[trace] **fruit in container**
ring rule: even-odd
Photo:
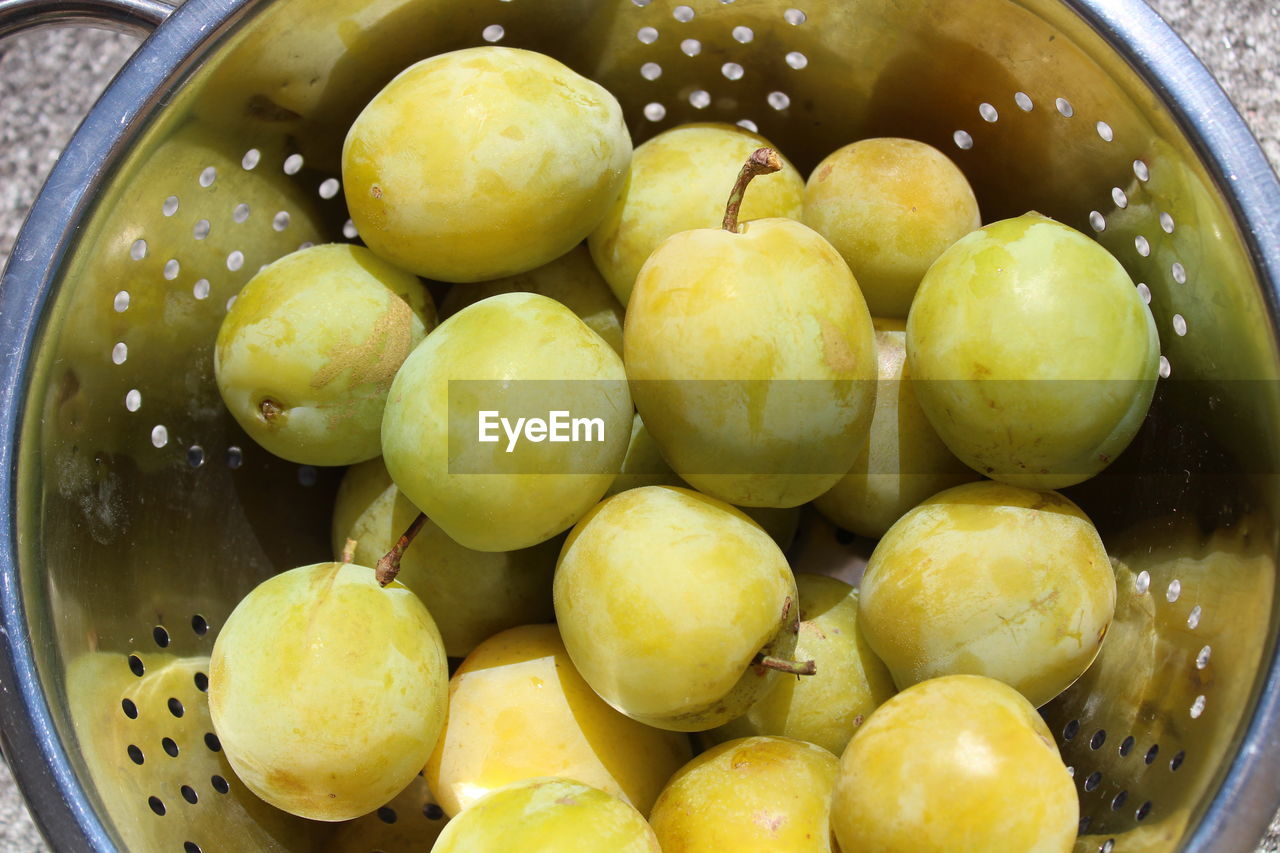
[[[962,673],[988,676],[1009,683],[1038,708],[1074,682],[1095,659],[1115,614],[1116,588],[1112,567],[1096,528],[1080,508],[1057,492],[1028,490],[993,481],[981,481],[948,489],[917,506],[891,527],[872,552],[860,589],[858,623],[872,649],[888,668],[900,690],[933,677]]]
[[[836,578],[803,572],[795,574],[801,618],[794,656],[800,660],[814,660],[817,672],[802,678],[780,678],[745,714],[706,734],[713,742],[757,735],[781,736],[810,742],[838,756],[872,711],[896,692],[891,674],[870,647],[857,626],[859,591]]]
[[[875,711],[842,754],[831,806],[831,825],[842,850],[887,853],[1070,853],[1075,839],[1080,807],[1072,779],[1044,722],[1022,695],[1000,682],[979,676],[959,675],[928,680],[904,690]]]
[[[369,102],[351,126],[342,151],[343,184],[350,214],[362,239],[377,254],[426,278],[450,282],[484,281],[531,270],[567,253],[596,227],[621,190],[633,149],[618,101],[608,91],[549,56],[531,51],[486,45],[436,55],[404,69]]]
[[[962,238],[945,251],[927,272],[915,297],[907,324],[907,358],[918,401],[941,438],[956,456],[983,475],[1030,488],[1051,489],[1077,484],[1106,468],[1129,443],[1146,416],[1157,381],[1159,342],[1153,318],[1123,266],[1096,241],[1038,213],[995,222]]]
[[[830,802],[838,768],[837,757],[819,746],[792,738],[757,736],[732,740],[702,753],[676,772],[663,790],[649,819],[664,853],[760,853],[783,850],[793,853],[831,853],[835,850],[829,820]]]
[[[571,780],[548,778],[517,783],[489,794],[446,825],[432,849],[433,853],[510,853],[514,851],[545,851],[549,853],[661,853],[661,849],[647,822],[633,807],[606,792]]]
[[[483,551],[510,551],[537,545],[568,529],[600,500],[619,470],[629,440],[633,411],[622,360],[605,341],[561,303],[535,293],[507,293],[470,305],[441,324],[407,359],[392,384],[382,425],[383,460],[398,489],[450,537],[465,547]],[[562,412],[561,442],[548,429],[554,412]],[[538,418],[546,427],[540,437],[518,426]],[[569,422],[590,421],[579,431]]]
[[[377,809],[409,785],[426,762],[442,727],[447,697],[447,663],[443,644],[428,611],[411,591],[395,582],[380,587],[372,569],[349,563],[320,563],[287,571],[262,582],[237,604],[216,638],[209,667],[209,708],[214,729],[236,774],[252,792],[278,808],[316,821],[349,820]]]
[[[922,501],[944,489],[979,478],[973,470],[958,460],[940,439],[920,407],[906,361],[904,321],[875,319],[879,383],[868,443],[849,472],[836,485],[813,501],[816,509],[834,523],[863,537],[878,538],[901,516]]]
[[[687,735],[652,728],[629,718],[610,707],[592,691],[571,662],[555,625],[541,624],[511,628],[483,641],[461,664],[450,679],[448,712],[442,734],[426,767],[426,777],[447,815],[458,814],[491,792],[528,779],[551,776],[575,780],[616,796],[647,816],[666,780],[692,756]]]
[[[347,465],[379,455],[381,421],[389,387],[403,361],[435,324],[435,309],[420,280],[390,265],[363,247],[332,244],[302,249],[281,258],[257,273],[241,290],[219,328],[214,355],[216,382],[226,406],[241,427],[263,448],[291,462],[323,466]]]
[[[486,638],[518,625],[552,620],[551,583],[560,543],[558,537],[531,547],[507,552],[475,551],[458,544],[428,519],[402,556],[396,580],[414,592],[430,611],[450,657],[463,657]],[[335,499],[332,546],[335,559],[342,555],[348,538],[355,541],[352,562],[373,566],[411,525],[420,511],[395,487],[380,458],[348,468]]]
[[[741,714],[781,675],[765,663],[788,659],[795,647],[798,612],[795,582],[784,555],[767,533],[742,513],[723,502],[683,488],[653,486],[625,491],[601,503],[578,523],[566,541],[555,576],[553,591],[557,619],[566,648],[577,669],[601,698],[626,715],[652,726],[680,731],[711,729]]]
[[[688,123],[663,131],[635,148],[624,189],[588,240],[591,256],[622,305],[627,306],[638,272],[653,250],[665,239],[681,231],[716,227],[723,219],[725,198],[744,161],[753,151],[771,144],[759,135],[736,125],[721,123]],[[784,158],[778,173],[759,178],[742,204],[740,220],[780,217],[800,219],[804,188],[802,175]]]
[[[911,139],[882,137],[859,140],[830,153],[811,173],[805,185],[803,222],[822,235],[838,250],[856,276],[871,313],[877,317],[906,318],[919,282],[935,259],[956,240],[981,226],[978,203],[964,174],[944,153],[925,143]]]
[[[737,224],[734,214],[751,177],[781,167],[767,148],[753,154],[734,188],[723,227],[684,231],[665,240],[649,257],[638,275],[627,311],[624,332],[626,367],[636,407],[672,469],[694,488],[738,506],[795,507],[829,490],[850,469],[867,440],[876,389],[875,341],[872,323],[855,278],[837,252],[820,235],[794,220],[775,218]]]

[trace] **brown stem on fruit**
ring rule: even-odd
[[[801,661],[795,661],[762,654],[758,654],[753,660],[754,665],[800,676],[816,674],[816,664],[815,660]]]
[[[387,554],[380,558],[376,566],[375,576],[379,584],[384,587],[393,581],[399,573],[401,557],[428,519],[424,513],[419,512],[416,518]]]
[[[269,423],[282,413],[283,409],[279,403],[269,398],[264,398],[259,405],[259,414]]]
[[[348,537],[345,542],[341,555],[341,562],[344,564],[352,563],[354,560],[355,550],[357,546],[357,541]]]
[[[724,230],[734,233],[738,233],[738,216],[747,186],[754,177],[779,171],[782,167],[781,160],[775,150],[766,147],[755,150],[750,156],[742,168],[729,197],[722,226]]]

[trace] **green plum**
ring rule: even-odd
[[[429,519],[403,554],[396,580],[412,590],[425,603],[439,630],[449,657],[463,657],[482,641],[500,631],[526,623],[551,621],[553,614],[551,584],[560,544],[559,538],[508,553],[470,550],[450,538]],[[332,530],[335,559],[342,555],[347,538],[357,542],[351,560],[360,565],[374,565],[409,527],[420,511],[396,488],[380,458],[350,467],[338,488]]]
[[[667,782],[649,819],[664,853],[768,853],[781,850],[791,853],[831,853],[839,850],[832,837],[829,818],[831,798],[838,770],[837,757],[819,746],[791,738],[759,736],[733,740],[704,752],[684,766]]]
[[[330,244],[301,249],[261,269],[243,288],[219,328],[214,356],[217,386],[231,414],[246,432],[271,453],[295,463],[325,466],[349,465],[380,454],[380,428],[387,393],[402,362],[435,324],[435,310],[420,280],[386,263],[361,246]]]
[[[795,654],[798,659],[815,661],[817,674],[800,679],[780,678],[744,715],[708,733],[711,740],[722,741],[755,735],[777,735],[810,742],[839,755],[870,713],[896,692],[891,674],[869,646],[858,626],[858,590],[841,581],[824,575],[796,573],[801,619]]]
[[[1095,659],[1114,616],[1117,596],[1114,572],[1097,530],[1080,508],[1057,492],[1028,490],[993,481],[982,481],[951,488],[918,505],[893,525],[875,547],[862,580],[858,620],[866,639],[901,689],[935,676],[964,673],[988,676],[1009,683],[1039,708],[1075,681]]]
[[[553,590],[557,620],[569,655],[587,682],[604,700],[632,718],[656,727],[693,732],[713,728],[741,714],[769,688],[778,673],[761,664],[765,656],[787,659],[795,647],[798,609],[795,581],[779,547],[758,525],[730,505],[684,488],[652,486],[629,490],[605,500],[580,521],[566,541],[555,575]]]
[[[520,782],[491,793],[448,823],[432,849],[432,853],[511,853],[516,850],[543,853],[662,853],[658,843],[646,821],[632,806],[603,791],[575,781],[556,778],[547,778]]]
[[[920,280],[937,257],[959,238],[981,226],[977,200],[963,172],[939,150],[921,141],[897,138],[871,138],[849,144],[828,155],[811,174],[805,186],[803,221],[835,246],[855,274],[871,312],[877,316],[905,319]]]
[[[940,256],[922,280],[907,322],[907,358],[918,401],[941,438],[956,456],[983,475],[1030,488],[1051,489],[1076,484],[1103,470],[1129,443],[1146,416],[1158,375],[1159,342],[1154,320],[1123,266],[1097,242],[1036,212],[991,224],[962,238]]]
[[[485,551],[509,551],[534,546],[569,528],[601,499],[620,467],[630,434],[633,412],[622,360],[604,340],[562,304],[539,294],[511,293],[494,296],[467,307],[440,325],[407,359],[392,384],[381,428],[384,462],[398,488],[451,538],[465,547]],[[550,432],[551,412],[562,412],[564,419],[595,421],[598,427]],[[529,425],[541,420],[540,432]]]
[[[395,582],[381,588],[370,568],[347,563],[320,563],[287,571],[261,583],[238,603],[215,640],[209,668],[209,708],[214,729],[237,776],[258,796],[282,810],[315,820],[338,821],[354,818],[377,809],[406,787],[424,766],[442,729],[447,704],[447,662],[444,647],[430,614],[412,592]]]
[[[876,710],[843,752],[831,805],[831,825],[842,850],[887,853],[1070,853],[1076,836],[1080,807],[1073,781],[1043,720],[1021,694],[1001,682],[980,676],[958,675],[928,680],[903,691]]]
[[[684,231],[665,240],[641,267],[623,327],[626,367],[637,409],[674,471],[700,491],[740,506],[792,507],[807,502],[833,487],[852,466],[868,438],[876,389],[876,362],[873,324],[854,277],[835,249],[813,230],[791,219],[763,219],[737,225],[734,214],[749,176],[780,165],[764,148],[752,155],[733,193],[724,227]]]
[[[381,256],[427,278],[451,282],[483,281],[531,270],[568,252],[595,228],[622,189],[633,148],[618,101],[607,90],[550,57],[532,51],[485,45],[437,55],[406,68],[375,96],[351,125],[342,152],[343,184],[352,220],[365,243]]]
[[[683,124],[658,134],[635,149],[624,189],[588,240],[591,256],[622,305],[626,307],[639,270],[654,249],[668,236],[692,229],[714,227],[723,219],[725,196],[744,160],[756,149],[771,145],[765,138],[733,124],[714,123]],[[776,217],[800,219],[804,187],[800,173],[784,159],[781,172],[760,179],[753,187],[750,197],[743,202],[742,220]]]
[[[958,460],[940,439],[918,403],[906,361],[905,324],[901,321],[875,319],[879,383],[869,441],[852,468],[834,487],[814,500],[814,506],[832,522],[863,537],[878,538],[905,512],[939,491],[979,477],[973,470]]]
[[[579,245],[561,257],[527,272],[492,281],[450,287],[440,304],[440,316],[445,319],[467,306],[494,295],[512,292],[526,292],[537,293],[555,299],[569,308],[621,355],[622,341],[623,309],[593,263],[585,246]]]

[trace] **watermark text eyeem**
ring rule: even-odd
[[[478,414],[478,441],[484,443],[498,443],[504,434],[507,441],[505,452],[512,453],[522,438],[531,442],[604,442],[604,419],[599,417],[591,418],[573,418],[567,410],[551,410],[546,419],[537,417],[509,419],[501,416],[497,410],[480,410]]]

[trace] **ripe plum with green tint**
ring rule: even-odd
[[[1159,345],[1155,322],[1123,266],[1095,240],[1035,212],[991,224],[962,238],[938,258],[921,283],[907,323],[907,358],[920,405],[944,442],[959,459],[986,476],[1032,489],[1059,488],[1082,482],[1107,467],[1129,443],[1147,415],[1157,378]]]
[[[380,429],[386,398],[394,376],[409,353],[435,324],[435,309],[423,284],[415,277],[388,264],[363,247],[333,244],[301,249],[270,264],[254,276],[239,293],[219,328],[214,356],[215,377],[222,398],[240,426],[267,451],[292,462],[323,466],[347,465],[376,457],[380,452]]]
[[[773,151],[762,149],[752,154],[731,195],[723,227],[684,231],[663,241],[641,268],[627,311],[624,332],[627,371],[638,411],[672,469],[696,489],[739,506],[793,507],[811,500],[834,486],[853,464],[868,436],[876,388],[876,363],[873,325],[854,276],[834,248],[815,232],[794,220],[773,218],[738,225],[735,216],[750,177],[781,167]]]
[[[921,141],[897,138],[870,138],[851,143],[826,156],[806,181],[802,221],[829,240],[853,270],[873,316],[906,319],[916,288],[933,261],[954,242],[981,225],[977,200],[963,172],[939,150]]]
[[[429,613],[412,592],[396,583],[381,588],[370,568],[347,563],[321,563],[288,571],[262,582],[237,605],[219,633],[212,652],[209,673],[209,705],[213,725],[230,764],[248,788],[275,807],[313,820],[342,821],[374,811],[404,789],[424,766],[443,726],[447,696],[447,662],[442,641]]]
[[[459,545],[428,519],[402,556],[396,580],[413,591],[430,611],[450,657],[463,657],[486,638],[518,625],[552,620],[551,584],[560,544],[557,538],[528,548],[505,552],[478,551]],[[395,487],[380,458],[348,468],[335,499],[332,546],[335,559],[343,554],[347,538],[357,542],[351,560],[359,565],[375,565],[412,523],[420,511]]]
[[[1097,530],[1082,510],[1057,492],[1029,490],[989,480],[949,488],[917,506],[891,527],[873,551],[861,583],[858,620],[865,638],[901,689],[933,677],[962,673],[988,676],[1009,683],[1038,708],[1070,686],[1095,659],[1114,616],[1117,589],[1111,564]]]
[[[490,792],[527,779],[550,776],[573,779],[619,797],[647,816],[666,780],[691,757],[691,743],[685,734],[652,728],[623,715],[605,703],[580,676],[569,657],[555,625],[519,625],[485,640],[462,662],[450,680],[449,707],[445,727],[424,772],[446,814],[460,813]]]
[[[940,491],[979,477],[974,471],[955,457],[942,441],[919,405],[906,361],[905,322],[875,319],[879,383],[868,443],[849,472],[834,487],[814,500],[814,506],[833,523],[864,537],[879,538],[908,510]]]
[[[449,536],[464,547],[484,551],[509,551],[534,546],[569,528],[601,499],[620,467],[630,435],[633,412],[622,360],[607,343],[561,303],[536,293],[511,293],[494,296],[463,309],[440,325],[408,358],[394,380],[383,421],[383,460],[399,490]],[[512,442],[500,430],[497,442],[480,442],[478,426],[481,411],[500,411],[503,417],[535,415],[546,419],[549,409],[566,411],[576,418],[600,418],[602,429],[570,441]]]
[[[801,619],[794,657],[815,662],[817,673],[804,679],[780,678],[745,714],[708,733],[709,739],[718,742],[756,735],[784,736],[813,743],[838,756],[872,711],[896,692],[891,674],[866,641],[858,627],[858,590],[835,578],[807,573],[796,573]]]
[[[757,736],[733,740],[703,752],[679,770],[664,787],[649,819],[664,853],[768,853],[773,850],[794,853],[830,853],[838,849],[833,842],[829,818],[831,797],[839,765],[836,756],[816,745],[792,738]]]
[[[582,676],[605,701],[628,716],[655,727],[695,732],[715,727],[745,712],[779,674],[764,661],[789,658],[795,647],[798,611],[795,582],[785,556],[767,533],[737,509],[699,493],[675,487],[653,486],[628,490],[602,502],[578,523],[567,539],[556,572],[553,591],[557,619],[566,648]]]
[[[958,675],[924,681],[890,699],[873,713],[842,754],[831,807],[831,826],[842,850],[884,853],[1071,853],[1077,832],[1079,803],[1073,781],[1043,720],[1021,694],[1001,682],[980,676]]]
[[[342,152],[343,185],[351,217],[362,239],[377,254],[424,277],[447,282],[484,281],[536,268],[568,252],[598,225],[623,186],[633,147],[619,104],[611,93],[553,58],[532,51],[483,45],[436,55],[406,68],[371,100],[350,127]]]
[[[564,255],[544,265],[526,272],[496,280],[451,287],[441,301],[440,310],[441,318],[446,319],[469,305],[495,295],[512,292],[526,292],[537,293],[559,301],[571,310],[622,355],[623,309],[593,263],[585,246],[579,245]]]
[[[536,851],[540,853],[663,853],[649,825],[633,807],[606,792],[572,780],[549,778],[517,783],[490,794],[449,822],[439,836],[431,853],[512,853],[516,851]]]
[[[687,230],[716,227],[724,217],[724,196],[744,162],[756,150],[771,144],[761,136],[736,125],[721,123],[693,123],[680,125],[658,134],[635,148],[624,189],[588,240],[591,256],[622,305],[627,306],[638,271],[655,248],[668,237]],[[779,155],[782,167],[775,175],[763,176],[753,184],[752,192],[743,202],[740,219],[782,218],[800,219],[805,182],[797,169]]]

